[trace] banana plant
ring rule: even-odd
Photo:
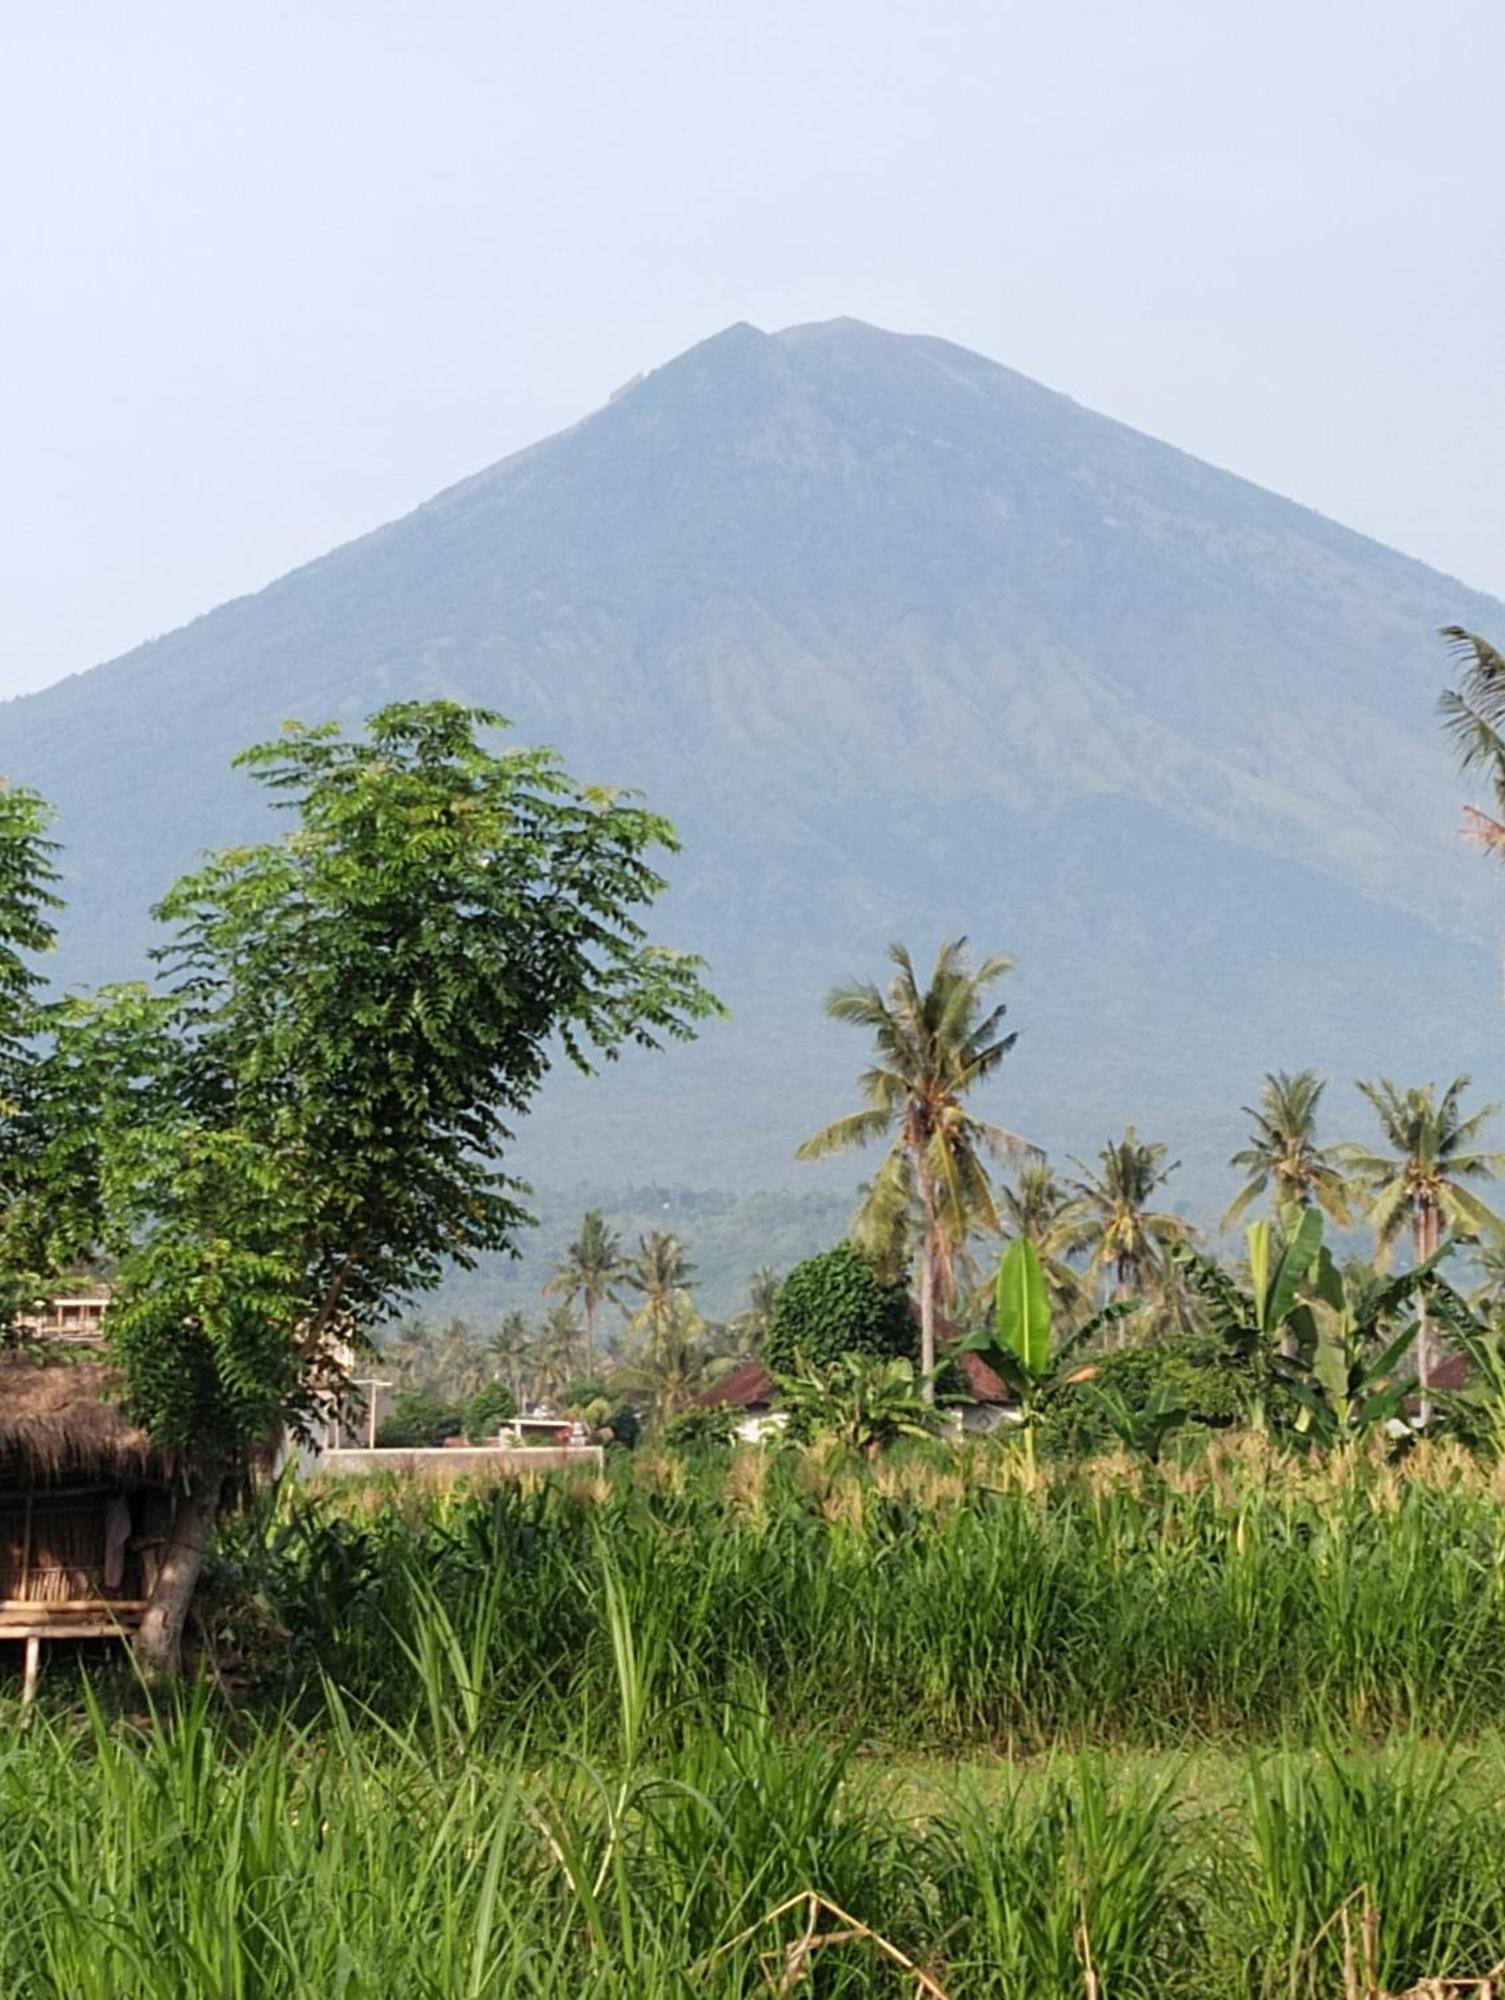
[[[1067,1362],[1097,1334],[1138,1307],[1138,1299],[1116,1301],[1085,1322],[1055,1350],[1050,1293],[1035,1244],[1021,1236],[1010,1242],[1000,1262],[994,1289],[994,1324],[990,1331],[976,1333],[961,1343],[961,1350],[976,1353],[996,1373],[1016,1400],[1027,1458],[1033,1467],[1041,1402],[1046,1393],[1064,1382],[1088,1381],[1097,1371],[1090,1362],[1067,1373]]]
[[[1415,1383],[1414,1372],[1404,1365],[1416,1338],[1416,1323],[1410,1320],[1378,1355],[1368,1353],[1369,1339],[1351,1319],[1345,1324],[1320,1324],[1316,1346],[1305,1374],[1283,1371],[1286,1392],[1300,1407],[1295,1426],[1296,1435],[1326,1447],[1351,1441],[1403,1415],[1405,1402]]]
[[[1116,1441],[1127,1451],[1157,1466],[1170,1437],[1188,1423],[1190,1414],[1184,1403],[1165,1385],[1158,1386],[1141,1406],[1132,1404],[1121,1392],[1091,1380],[1084,1384],[1083,1398],[1100,1418]]]
[[[1498,1456],[1505,1457],[1505,1312],[1498,1305],[1483,1314],[1471,1307],[1449,1286],[1434,1286],[1430,1302],[1436,1320],[1444,1326],[1457,1347],[1468,1357],[1470,1377],[1458,1390],[1441,1392],[1438,1397],[1446,1424],[1469,1444],[1488,1446]]]
[[[1323,1218],[1319,1209],[1289,1210],[1280,1236],[1266,1219],[1251,1224],[1246,1232],[1250,1281],[1247,1289],[1237,1284],[1214,1259],[1183,1244],[1174,1246],[1171,1253],[1191,1291],[1198,1297],[1208,1322],[1247,1373],[1252,1391],[1251,1421],[1256,1429],[1267,1429],[1269,1391],[1283,1378],[1281,1364],[1308,1363],[1316,1348],[1318,1331],[1309,1294],[1321,1270],[1334,1269],[1323,1243]]]
[[[1410,1312],[1398,1328],[1397,1318],[1417,1295],[1454,1297],[1436,1276],[1436,1267],[1451,1245],[1443,1245],[1433,1257],[1360,1299],[1352,1297],[1324,1239],[1321,1212],[1286,1210],[1283,1241],[1262,1221],[1248,1230],[1250,1285],[1243,1289],[1209,1259],[1184,1251],[1179,1259],[1211,1322],[1249,1374],[1253,1395],[1252,1420],[1256,1428],[1267,1428],[1272,1390],[1297,1406],[1296,1434],[1315,1443],[1337,1443],[1401,1416],[1415,1379],[1406,1362],[1418,1329]]]

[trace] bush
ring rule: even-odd
[[[1130,1412],[1143,1413],[1160,1392],[1186,1412],[1186,1422],[1206,1428],[1227,1428],[1244,1420],[1248,1405],[1248,1383],[1215,1339],[1197,1336],[1113,1350],[1091,1358],[1095,1372],[1089,1385],[1063,1381],[1048,1394],[1041,1413],[1041,1440],[1056,1449],[1084,1455],[1112,1443],[1112,1431],[1089,1388],[1121,1403]]]
[[[726,1446],[732,1442],[740,1412],[731,1405],[719,1405],[711,1408],[690,1408],[672,1413],[663,1419],[656,1431],[656,1441],[668,1447]]]
[[[463,1428],[466,1439],[471,1442],[488,1441],[496,1436],[502,1423],[517,1415],[516,1398],[503,1383],[493,1382],[482,1387],[465,1405]]]
[[[420,1449],[442,1445],[447,1438],[459,1434],[462,1428],[462,1414],[456,1406],[436,1397],[419,1392],[408,1392],[396,1399],[393,1409],[377,1428],[376,1445],[384,1449]]]
[[[919,1333],[904,1286],[883,1284],[872,1265],[852,1246],[845,1243],[795,1266],[780,1288],[762,1358],[771,1371],[788,1374],[802,1361],[817,1368],[828,1366],[844,1354],[859,1353],[881,1358],[916,1358]]]

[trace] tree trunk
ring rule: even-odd
[[[156,1577],[135,1641],[135,1658],[149,1680],[174,1677],[180,1669],[182,1638],[190,1605],[217,1517],[226,1474],[222,1460],[203,1461],[190,1468],[187,1493],[179,1497]]]
[[[1430,1425],[1433,1414],[1431,1396],[1432,1366],[1431,1331],[1428,1302],[1424,1289],[1418,1293],[1418,1327],[1415,1353],[1419,1396],[1418,1414],[1420,1427],[1425,1431]],[[1415,1253],[1418,1264],[1424,1262],[1435,1253],[1438,1246],[1440,1217],[1437,1211],[1429,1207],[1418,1213],[1415,1232]]]
[[[922,1198],[924,1218],[920,1281],[921,1354],[922,1394],[926,1401],[935,1402],[934,1372],[936,1364],[936,1299],[939,1250],[933,1189],[922,1175]]]

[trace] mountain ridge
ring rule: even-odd
[[[863,1051],[819,1019],[820,994],[837,978],[876,971],[891,934],[926,952],[951,931],[1020,953],[1017,1012],[1028,1031],[1003,1094],[1024,1104],[1008,1121],[1078,1150],[1126,1116],[1184,1126],[1204,1164],[1238,1143],[1236,1106],[1274,1062],[1436,1070],[1497,1064],[1493,878],[1456,840],[1456,786],[1430,716],[1445,621],[1505,631],[1505,607],[1374,541],[950,343],[839,320],[766,333],[741,322],[644,375],[578,423],[453,484],[414,510],[111,662],[0,707],[0,766],[57,799],[70,901],[61,976],[90,982],[139,967],[147,906],[199,847],[255,833],[262,808],[227,758],[289,716],[353,723],[383,700],[444,693],[508,713],[521,740],[554,742],[582,778],[638,786],[684,836],[661,929],[709,956],[735,1012],[695,1050],[628,1064],[598,1084],[554,1088],[524,1147],[551,1181],[610,1178],[799,1185],[792,1146],[844,1098]],[[640,1157],[650,1120],[665,1157]]]

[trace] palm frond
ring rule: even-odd
[[[866,1145],[886,1134],[892,1122],[887,1110],[865,1109],[839,1118],[804,1141],[797,1150],[796,1158],[811,1160],[825,1158],[852,1148]]]

